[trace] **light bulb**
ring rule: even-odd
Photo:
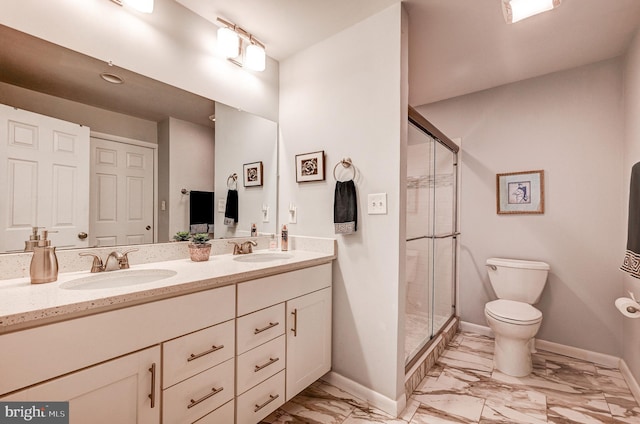
[[[231,29],[227,27],[223,27],[218,29],[217,34],[217,43],[218,47],[223,55],[227,58],[234,58],[238,56],[240,51],[239,46],[240,41],[237,33]]]
[[[503,0],[503,12],[507,23],[514,23],[527,18],[553,9],[559,6],[562,0]]]
[[[143,13],[152,13],[154,6],[154,0],[123,0],[124,4],[133,8]]]
[[[258,71],[264,71],[266,66],[266,54],[264,48],[255,44],[251,44],[246,47],[245,54],[244,66],[251,70]]]

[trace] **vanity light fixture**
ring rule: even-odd
[[[154,6],[154,0],[110,0],[113,2],[122,6],[126,5],[140,12],[145,13],[152,13]]]
[[[502,8],[504,19],[509,24],[514,23],[535,15],[541,13],[557,8],[561,4],[561,0],[502,0]]]
[[[217,18],[217,22],[223,26],[217,30],[217,45],[223,55],[230,61],[239,66],[256,71],[264,71],[266,66],[266,58],[265,45],[244,29],[232,23],[221,18]]]

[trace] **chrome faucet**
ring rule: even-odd
[[[123,252],[113,251],[109,254],[103,264],[102,260],[99,256],[91,253],[79,253],[80,256],[93,256],[93,261],[92,266],[90,272],[93,273],[109,271],[116,269],[129,269],[128,254],[132,252],[138,251],[140,249],[135,248]],[[111,269],[108,268],[109,262],[112,257],[117,261],[117,267],[111,267]]]
[[[240,243],[230,241],[227,243],[235,245],[234,246],[233,251],[233,255],[247,254],[252,253],[252,246],[257,246],[257,242],[250,240]]]

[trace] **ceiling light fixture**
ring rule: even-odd
[[[122,84],[124,83],[124,79],[118,75],[113,73],[104,72],[98,75],[104,80],[110,83],[115,84]]]
[[[121,6],[125,5],[130,7],[140,12],[145,13],[152,13],[154,6],[154,0],[110,0],[113,2]]]
[[[502,0],[502,9],[505,21],[509,24],[514,23],[543,12],[549,11],[560,6],[562,0]]]
[[[266,58],[265,45],[244,29],[232,23],[221,18],[217,18],[217,22],[223,26],[217,30],[217,43],[221,53],[230,61],[239,66],[256,71],[264,71],[266,66]]]

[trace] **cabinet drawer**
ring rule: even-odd
[[[330,263],[293,271],[240,283],[237,286],[237,315],[241,316],[285,301],[330,286],[332,281],[332,266]]]
[[[275,410],[284,403],[285,383],[285,371],[283,370],[266,381],[243,394],[237,398],[236,403],[237,403],[236,424],[254,424],[259,422]]]
[[[207,328],[178,338],[167,342],[163,343],[163,388],[169,387],[181,381],[233,357],[234,353],[234,321],[230,320],[224,323]]]
[[[221,364],[209,369],[163,391],[163,423],[192,422],[221,406],[232,399],[234,395],[234,360],[230,359]]]
[[[193,423],[194,424],[230,424],[234,422],[234,402],[230,401],[224,405]]]
[[[258,346],[280,335],[284,334],[285,330],[285,305],[282,303],[272,307],[246,315],[237,319],[237,353],[240,354]]]
[[[286,348],[284,335],[275,339],[260,346],[237,357],[237,394],[242,393],[275,374],[285,368],[285,356]]]

